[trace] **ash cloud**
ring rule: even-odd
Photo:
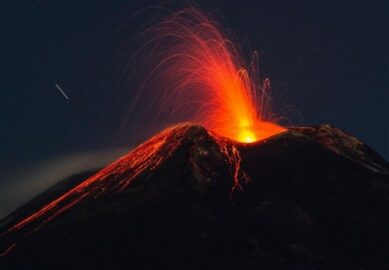
[[[36,166],[29,168],[24,168],[21,170],[10,172],[6,175],[9,181],[3,181],[0,186],[0,219],[2,219],[14,210],[30,200],[48,188],[69,176],[89,170],[98,169],[103,167],[112,162],[129,151],[128,147],[109,150],[102,150],[87,152],[82,152],[51,159],[43,162]]]

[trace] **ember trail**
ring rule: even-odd
[[[246,65],[240,56],[238,49],[223,34],[218,24],[210,19],[202,12],[193,8],[188,8],[173,14],[162,22],[147,28],[143,33],[145,41],[141,49],[147,52],[152,69],[139,91],[153,91],[152,96],[160,114],[185,115],[185,121],[195,122],[220,135],[239,142],[251,143],[285,131],[283,127],[271,122],[273,117],[269,107],[270,99],[267,92],[270,84],[266,78],[263,83],[257,82],[256,77],[257,56],[255,53],[251,65]]]

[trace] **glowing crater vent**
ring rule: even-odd
[[[152,69],[142,86],[142,92],[146,89],[153,89],[153,94],[148,96],[156,99],[152,104],[159,104],[157,115],[169,115],[175,117],[180,116],[179,120],[194,122],[198,123],[220,135],[239,142],[248,143],[254,142],[285,131],[285,129],[275,123],[275,118],[270,110],[270,100],[268,92],[270,85],[267,79],[260,83],[257,79],[257,54],[254,53],[253,60],[249,65],[245,65],[241,58],[237,49],[232,42],[225,38],[218,24],[210,19],[202,12],[192,7],[172,14],[161,22],[146,29],[142,34],[147,39],[142,47],[147,53]]]

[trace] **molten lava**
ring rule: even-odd
[[[160,168],[178,149],[194,143],[196,137],[208,136],[214,142],[220,153],[219,157],[229,168],[232,180],[232,192],[237,189],[242,189],[243,185],[249,181],[249,178],[241,168],[241,158],[238,148],[239,144],[224,137],[208,133],[204,128],[187,123],[171,127],[161,132],[148,140],[118,160],[84,181],[49,203],[10,226],[6,231],[0,232],[0,237],[10,234],[20,234],[22,238],[27,237],[30,231],[35,231],[76,205],[89,200],[94,200],[122,192],[142,174],[151,174]],[[0,258],[7,255],[16,245],[13,241],[4,250],[0,250]],[[195,165],[194,170],[199,169]]]
[[[237,49],[222,33],[217,24],[200,11],[191,7],[179,12],[175,13],[155,26],[146,29],[143,36],[148,39],[143,48],[148,53],[154,67],[142,87],[142,92],[146,89],[153,89],[152,85],[155,84],[156,92],[162,92],[161,95],[155,95],[157,100],[153,103],[162,105],[158,112],[163,114],[164,111],[173,115],[186,115],[184,120],[198,123],[220,135],[239,142],[251,143],[285,131],[282,127],[267,120],[273,120],[268,107],[270,102],[267,91],[269,87],[269,82],[267,78],[262,85],[254,80],[256,61],[249,66],[254,72],[250,72],[245,68]]]

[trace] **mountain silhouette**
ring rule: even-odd
[[[245,144],[235,142],[215,134],[198,125],[186,123],[165,130],[145,142],[117,161],[97,172],[88,172],[73,176],[24,205],[2,221],[0,231],[0,269],[243,269],[389,269],[389,164],[361,141],[343,131],[328,125],[309,127],[291,127],[285,132],[255,143]]]

